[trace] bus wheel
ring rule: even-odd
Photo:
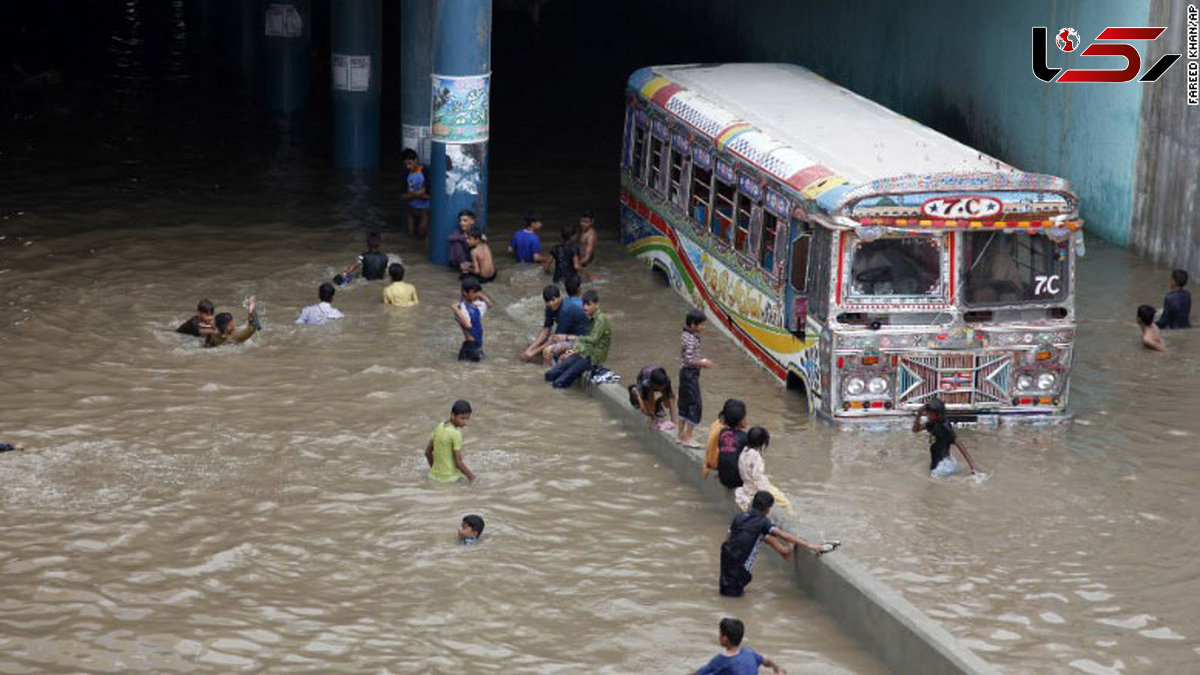
[[[786,377],[786,388],[798,394],[803,404],[805,413],[811,413],[812,410],[810,393],[804,379],[794,373],[789,372]]]

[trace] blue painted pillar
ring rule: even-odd
[[[309,53],[311,38],[311,21],[310,0],[265,0],[262,4],[264,47],[264,86],[267,105],[274,111],[286,114],[304,108],[308,101],[310,72]]]
[[[431,237],[430,257],[437,264],[447,264],[449,249],[447,238],[456,226],[456,213],[462,209],[474,210],[480,228],[486,227],[487,177],[487,144],[489,124],[490,75],[491,0],[436,0],[434,12],[434,59],[432,81],[431,124],[432,147],[429,165],[432,186]]]
[[[339,168],[354,169],[376,169],[379,163],[380,86],[381,60],[381,0],[332,0],[332,53],[333,145],[334,165]]]
[[[433,37],[433,14],[434,0],[401,0],[401,108],[402,148],[414,150],[422,162],[430,161],[430,81],[434,46]]]

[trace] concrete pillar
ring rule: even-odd
[[[431,150],[430,131],[430,81],[434,46],[433,39],[433,16],[434,0],[401,0],[401,106],[402,148],[411,148],[416,152],[422,162],[429,163]]]
[[[487,167],[487,144],[489,125],[490,79],[490,47],[492,8],[491,0],[436,0],[434,8],[434,57],[432,81],[431,122],[432,150],[429,164],[432,202],[430,236],[430,257],[437,264],[447,264],[449,249],[447,238],[456,226],[456,214],[460,209],[474,210],[480,228],[486,227]]]
[[[381,0],[334,0],[332,4],[332,53],[333,147],[334,165],[339,168],[354,169],[376,169],[379,163],[379,148],[381,49]]]
[[[310,0],[264,0],[261,6],[263,19],[264,53],[263,82],[266,102],[270,109],[282,113],[290,113],[305,107],[308,99],[310,74],[309,51],[311,40],[311,11]]]

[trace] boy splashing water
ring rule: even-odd
[[[958,440],[951,424],[946,418],[946,410],[944,402],[933,396],[917,414],[913,422],[912,431],[917,434],[924,430],[930,433],[930,473],[933,477],[954,475],[958,470],[958,465],[950,453],[950,446],[956,447],[967,463],[973,475],[978,473],[976,466],[967,451]],[[922,424],[923,417],[927,420]]]

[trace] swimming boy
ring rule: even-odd
[[[585,209],[580,216],[579,223],[581,232],[579,246],[580,244],[579,262],[580,272],[592,278],[587,269],[595,259],[596,234],[593,214]]]
[[[178,327],[176,332],[197,337],[204,337],[215,332],[214,317],[215,309],[213,303],[207,299],[202,299],[197,303],[196,314]]]
[[[700,422],[702,411],[702,401],[700,383],[700,368],[710,368],[714,365],[711,360],[703,357],[700,350],[702,333],[707,321],[703,310],[691,309],[685,317],[685,325],[681,335],[681,368],[679,372],[679,394],[678,405],[679,431],[677,437],[678,442],[684,446],[696,448],[701,447],[693,438],[694,429]]]
[[[469,276],[461,281],[461,297],[451,305],[456,320],[463,333],[463,340],[457,357],[459,361],[479,362],[483,357],[482,347],[483,343],[482,311],[475,303],[481,299],[481,286],[478,279],[473,276]]]
[[[474,482],[476,476],[467,466],[462,457],[462,437],[461,430],[468,424],[473,409],[468,401],[459,399],[452,404],[450,419],[437,424],[425,449],[425,456],[430,467],[429,476],[432,480],[451,483],[456,482],[465,477],[470,482]]]
[[[463,545],[470,545],[477,544],[479,541],[485,526],[483,518],[475,514],[471,514],[463,517],[457,532],[459,543]]]
[[[917,413],[912,426],[912,431],[917,434],[924,430],[930,433],[930,476],[948,476],[957,472],[958,466],[950,452],[950,446],[956,447],[967,462],[972,474],[979,473],[970,455],[958,440],[952,426],[946,416],[946,408],[944,402],[933,396]],[[922,424],[923,417],[927,420]]]
[[[235,330],[236,326],[232,314],[225,312],[215,316],[215,331],[205,337],[204,347],[215,347],[231,343],[240,343],[244,342],[254,335],[258,329],[258,321],[255,311],[255,298],[251,296],[248,302],[248,324],[240,331]]]
[[[542,295],[545,308],[543,325],[541,330],[531,343],[529,347],[523,351],[521,357],[523,361],[530,362],[548,345],[563,301],[559,288],[555,285],[548,285],[543,288]]]
[[[300,324],[320,325],[332,320],[340,319],[344,317],[342,312],[333,307],[331,303],[335,294],[335,287],[329,282],[320,284],[318,291],[319,303],[304,307],[295,323]]]
[[[463,210],[458,213],[457,220],[458,228],[448,236],[449,248],[449,266],[456,271],[461,271],[461,266],[470,261],[470,248],[467,242],[467,234],[475,227],[476,217],[472,210]]]
[[[536,211],[529,211],[525,217],[525,227],[515,233],[508,247],[509,254],[513,254],[517,262],[542,264],[547,260],[542,253],[540,241],[537,232],[542,226],[542,215]]]
[[[725,651],[713,657],[706,665],[695,671],[695,675],[753,675],[759,672],[759,666],[766,666],[778,675],[785,674],[785,670],[770,659],[756,652],[749,647],[741,645],[745,630],[743,622],[735,618],[725,617],[719,623],[719,643]]]
[[[392,281],[383,291],[384,303],[390,306],[407,307],[416,306],[419,302],[416,290],[412,284],[404,282],[406,269],[402,263],[392,263],[388,268],[388,274]]]
[[[460,272],[464,275],[470,274],[478,278],[481,284],[488,283],[495,280],[497,273],[490,247],[486,242],[482,231],[478,228],[474,228],[467,234],[467,241],[470,248],[470,260],[460,265]]]
[[[554,388],[565,388],[569,386],[586,371],[602,365],[607,358],[611,342],[611,327],[607,318],[599,309],[599,296],[595,290],[588,290],[582,297],[585,315],[591,320],[591,328],[587,334],[579,337],[576,341],[575,352],[565,357],[544,374],[545,379],[551,382]]]
[[[558,283],[570,277],[578,277],[579,257],[580,253],[577,244],[579,234],[577,226],[571,225],[565,225],[561,231],[562,241],[552,249],[550,258],[547,259],[547,265],[553,263],[553,282]]]
[[[335,282],[341,284],[348,283],[353,277],[354,273],[361,269],[363,279],[378,280],[383,279],[389,263],[389,256],[381,251],[381,238],[378,232],[370,232],[367,238],[367,251],[359,255],[355,262],[348,267],[343,273],[335,277]]]
[[[722,596],[742,597],[745,588],[752,580],[752,570],[755,564],[759,547],[764,541],[786,559],[790,557],[795,545],[819,555],[835,550],[839,544],[835,542],[810,543],[797,536],[783,530],[770,521],[768,517],[771,508],[774,504],[774,498],[769,492],[759,491],[753,497],[749,511],[735,516],[731,524],[728,537],[721,547],[719,591]]]
[[[1156,351],[1167,351],[1158,328],[1154,323],[1155,310],[1152,306],[1146,305],[1142,305],[1137,308],[1137,321],[1141,331],[1141,337],[1143,346],[1148,349]]]
[[[427,168],[423,166],[414,150],[406,148],[402,153],[402,159],[406,172],[406,191],[402,196],[408,207],[407,216],[407,231],[409,236],[418,236],[425,240],[428,236],[430,211],[430,196],[429,189],[431,185]]]
[[[1155,325],[1161,329],[1191,328],[1190,319],[1190,307],[1191,303],[1190,292],[1184,289],[1189,277],[1185,270],[1177,269],[1172,272],[1169,290],[1164,299],[1162,313]]]

